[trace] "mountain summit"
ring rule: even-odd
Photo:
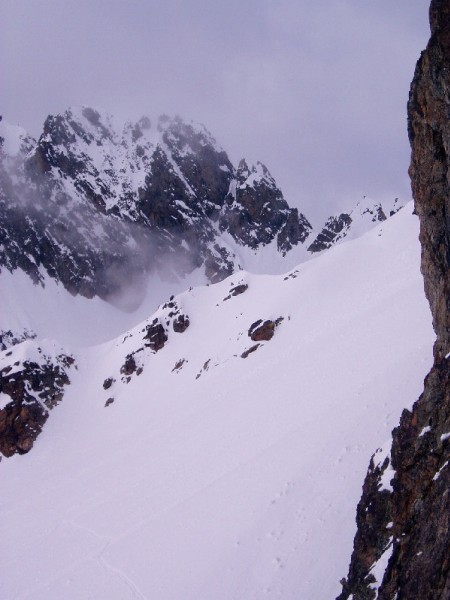
[[[119,124],[111,114],[83,106],[46,119],[42,134],[36,142],[21,129],[0,122],[0,231],[3,242],[0,266],[10,270],[21,268],[37,283],[43,283],[45,273],[61,283],[73,294],[107,299],[118,298],[129,286],[142,287],[150,274],[176,281],[196,272],[198,281],[217,282],[243,267],[253,269],[261,256],[266,270],[277,264],[277,272],[285,271],[315,252],[328,248],[345,237],[354,218],[347,214],[344,225],[326,226],[311,245],[312,227],[305,215],[290,207],[266,166],[259,162],[251,167],[243,159],[235,169],[224,151],[204,126],[165,116],[152,121],[147,116],[134,123]],[[384,216],[382,208],[367,208],[376,214]]]

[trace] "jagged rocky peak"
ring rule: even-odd
[[[48,152],[49,166],[60,166],[57,161],[60,152],[66,154],[74,151],[80,154],[84,150],[91,145],[100,146],[109,143],[115,145],[119,144],[119,137],[115,129],[112,116],[107,113],[102,113],[95,109],[88,107],[83,107],[79,109],[70,108],[61,115],[49,115],[46,120],[36,150],[44,153]]]
[[[49,172],[53,169],[53,178],[62,178],[73,184],[78,195],[95,203],[103,211],[127,211],[127,197],[145,180],[145,173],[149,168],[151,156],[154,150],[155,140],[150,131],[150,119],[143,117],[137,124],[128,123],[122,124],[107,112],[87,107],[69,109],[61,115],[50,116],[46,119],[43,132],[30,159],[30,163],[37,171]]]
[[[203,124],[197,123],[192,121],[188,123],[179,116],[171,117],[167,115],[161,115],[158,120],[157,129],[161,133],[163,141],[170,147],[177,150],[182,154],[194,153],[195,154],[201,154],[207,146],[211,147],[217,154],[222,155],[223,163],[231,165],[225,152],[212,135]]]
[[[314,253],[328,249],[346,236],[353,221],[350,215],[346,213],[341,213],[341,215],[329,217],[324,226],[313,242],[308,248],[308,251]]]
[[[250,175],[251,172],[245,159],[246,158],[242,158],[239,162],[237,170],[236,175],[237,184],[240,185],[244,184],[244,183]]]
[[[431,38],[416,67],[408,104],[408,132],[412,150],[410,172],[415,208],[420,220],[420,239],[422,247],[421,268],[437,337],[434,347],[434,364],[424,383],[424,391],[411,410],[404,409],[398,427],[393,430],[392,443],[379,456],[372,459],[364,484],[362,497],[357,509],[357,528],[348,576],[342,582],[344,588],[338,600],[395,600],[442,600],[450,598],[450,357],[450,273],[450,187],[449,183],[450,127],[448,116],[450,108],[450,0],[432,0],[430,8]]]
[[[384,221],[398,212],[403,207],[398,198],[383,203],[375,202],[366,196],[363,197],[350,212],[332,216],[327,220],[323,228],[308,248],[308,251],[315,253],[328,249],[335,244],[345,239],[350,239],[360,235],[378,223]]]
[[[4,158],[1,166],[3,174],[0,183],[0,226],[8,248],[0,259],[1,265],[11,270],[21,267],[36,281],[42,281],[43,270],[61,282],[73,293],[106,298],[116,295],[119,288],[151,272],[170,271],[175,278],[184,276],[197,268],[202,268],[208,281],[218,281],[240,267],[240,260],[223,236],[229,233],[232,242],[257,250],[275,240],[274,252],[283,254],[306,239],[311,227],[305,217],[289,207],[267,168],[259,163],[247,173],[243,164],[237,172],[225,152],[204,126],[175,117],[162,116],[154,120],[144,116],[136,122],[121,123],[107,112],[85,106],[69,109],[62,114],[47,117],[39,141],[29,142],[17,161],[22,162],[13,179]],[[5,138],[4,148],[15,145]]]
[[[290,208],[283,196],[274,179],[265,165],[260,162],[250,168],[246,161],[242,158],[236,172],[236,177],[231,186],[219,220],[220,226],[223,231],[228,231],[238,243],[254,249],[261,245],[266,245],[276,240],[277,250],[284,254],[294,246],[305,241],[311,230],[311,225],[303,214],[299,214],[298,209]]]

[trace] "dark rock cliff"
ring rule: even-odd
[[[448,600],[450,596],[450,325],[449,263],[450,259],[450,174],[449,167],[450,143],[450,0],[432,0],[430,8],[431,38],[416,67],[408,105],[408,130],[412,151],[410,174],[416,211],[420,219],[420,239],[422,246],[422,269],[426,295],[429,301],[437,337],[434,347],[434,365],[425,380],[424,391],[411,410],[404,410],[399,425],[394,432],[391,450],[372,459],[363,489],[363,494],[357,510],[357,531],[348,576],[343,582],[343,590],[338,599],[369,600],[374,598],[394,600]]]

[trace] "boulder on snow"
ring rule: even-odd
[[[260,345],[259,343],[252,346],[246,350],[241,354],[241,358],[247,358],[249,355],[250,354],[256,351]]]
[[[253,323],[248,330],[248,334],[252,341],[267,341],[271,340],[274,334],[276,327],[280,324],[284,317],[280,317],[274,321],[270,320],[264,321],[260,319]]]
[[[187,359],[183,358],[177,361],[171,372],[178,372],[183,366],[187,361],[188,363]]]
[[[110,377],[104,380],[103,386],[104,390],[106,390],[110,388],[115,381],[116,380],[112,377]]]
[[[235,286],[230,289],[229,294],[228,296],[224,298],[224,302],[225,301],[231,298],[231,297],[239,295],[245,292],[248,288],[248,284],[240,284],[236,286]]]
[[[149,326],[148,324],[146,328],[147,332],[145,336],[144,335],[144,340],[148,340],[145,345],[149,347],[155,352],[157,352],[163,348],[168,339],[167,333],[164,327],[156,317]]]
[[[179,314],[173,321],[172,326],[173,326],[173,330],[178,333],[182,333],[186,331],[190,324],[190,320],[188,316],[183,314]]]
[[[128,354],[125,359],[125,362],[120,369],[120,373],[126,376],[128,376],[132,374],[136,371],[137,366],[133,355],[132,354]],[[108,380],[107,379],[104,383],[104,389],[108,389],[109,388],[105,388],[105,384]]]

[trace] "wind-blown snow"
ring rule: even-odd
[[[35,332],[39,338],[55,338],[70,347],[97,344],[119,335],[142,320],[156,309],[159,304],[171,295],[184,289],[186,285],[204,283],[205,276],[198,270],[190,274],[187,280],[171,281],[164,281],[157,275],[149,276],[143,300],[138,309],[132,312],[126,312],[96,297],[89,299],[79,296],[73,296],[61,285],[45,273],[43,276],[45,287],[33,284],[30,278],[21,270],[17,270],[13,273],[3,270],[0,274],[0,330],[17,332],[21,332],[25,329]],[[136,292],[131,288],[128,292],[131,301]],[[126,298],[122,298],[122,303],[126,304]]]
[[[3,151],[11,158],[17,156],[22,146],[29,137],[26,131],[21,127],[12,125],[1,119],[0,124],[0,136],[3,140],[2,147]]]
[[[145,370],[125,384],[118,372],[128,352],[139,349],[143,326],[99,346],[79,351],[65,398],[52,413],[31,454],[2,461],[2,558],[0,569],[3,599],[63,599],[256,600],[267,598],[330,600],[340,591],[339,579],[346,573],[355,530],[355,509],[370,456],[388,437],[403,408],[418,399],[424,376],[431,364],[433,333],[419,268],[418,224],[411,205],[394,217],[363,237],[343,244],[281,276],[236,274],[219,284],[186,291],[175,299],[182,312],[190,317],[190,326],[183,334],[170,331],[167,345],[155,355],[147,347],[138,356]],[[284,318],[272,338],[243,360],[240,355],[253,344],[246,332],[254,320]],[[249,285],[247,291],[224,301],[232,287],[242,282]],[[101,384],[110,376],[117,381],[106,391]],[[83,310],[72,317],[82,326]],[[180,359],[186,359],[180,370],[172,370]],[[105,408],[109,396],[115,401]]]

